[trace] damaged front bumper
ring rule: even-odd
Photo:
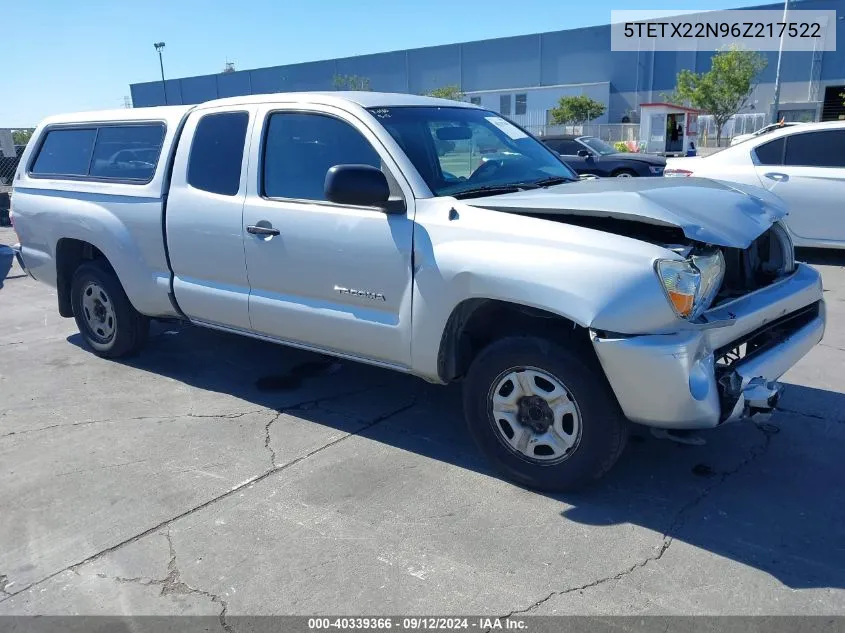
[[[652,426],[676,429],[712,428],[722,423],[771,411],[777,404],[782,387],[775,381],[822,339],[825,327],[825,310],[820,273],[807,265],[799,264],[791,275],[780,281],[710,310],[704,316],[705,322],[675,333],[647,335],[620,335],[591,331],[591,338],[599,360],[624,413],[632,421]]]

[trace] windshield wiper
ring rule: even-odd
[[[479,197],[487,195],[493,195],[509,193],[513,193],[518,191],[539,188],[540,185],[532,182],[518,183],[498,185],[489,185],[472,188],[452,194],[455,198],[459,199],[473,197]]]
[[[530,183],[539,187],[547,187],[568,182],[576,182],[576,180],[571,178],[560,176],[555,176],[546,178],[539,180],[533,181]]]

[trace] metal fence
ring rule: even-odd
[[[639,123],[594,124],[570,125],[532,124],[522,124],[527,130],[539,137],[561,134],[571,134],[597,137],[609,143],[625,142],[630,147],[637,147],[639,143],[640,127]],[[766,125],[770,122],[767,114],[761,112],[736,114],[723,126],[720,146],[727,147],[734,136],[753,133]],[[716,148],[716,126],[712,115],[700,115],[698,119],[698,130],[697,147],[702,148]]]
[[[21,156],[32,133],[33,129],[22,129],[0,128],[0,227],[9,224],[8,213],[10,205],[10,195],[12,182]]]
[[[32,129],[0,128],[0,187],[8,187],[10,186],[21,155],[33,131]]]
[[[540,137],[561,134],[570,134],[588,136],[594,136],[611,143],[618,142],[637,142],[639,135],[639,123],[620,123],[618,124],[593,124],[571,125],[528,125],[525,129]]]

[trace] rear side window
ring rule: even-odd
[[[241,171],[249,114],[245,112],[227,112],[205,115],[200,119],[195,132],[188,163],[188,184],[198,189],[222,195],[234,196],[240,188]]]
[[[787,137],[784,164],[792,166],[808,166],[834,168],[840,168],[845,167],[845,130],[839,129],[826,130],[793,134]]]
[[[164,134],[164,127],[160,125],[138,125],[134,126],[100,127],[96,140],[89,175],[93,177],[124,180],[148,181],[152,179],[161,151]]]
[[[84,129],[56,129],[48,131],[30,173],[38,175],[73,176],[87,176],[97,132],[96,128]]]
[[[759,164],[764,165],[781,165],[782,163],[785,138],[782,137],[761,145],[754,150]]]
[[[38,176],[67,177],[116,180],[136,182],[149,182],[153,177],[161,151],[165,129],[162,124],[145,124],[141,125],[123,125],[80,128],[55,129],[48,131],[31,169],[31,173]]]

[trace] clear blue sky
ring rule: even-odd
[[[0,127],[33,126],[46,115],[70,111],[122,107],[130,83],[156,80],[160,74],[153,42],[165,40],[164,60],[166,77],[181,77],[219,72],[227,59],[243,69],[602,24],[609,22],[611,9],[653,9],[663,11],[725,9],[764,3],[751,0],[444,0],[228,0],[146,0],[142,1],[88,0],[4,0],[2,12],[2,70],[0,74]]]

